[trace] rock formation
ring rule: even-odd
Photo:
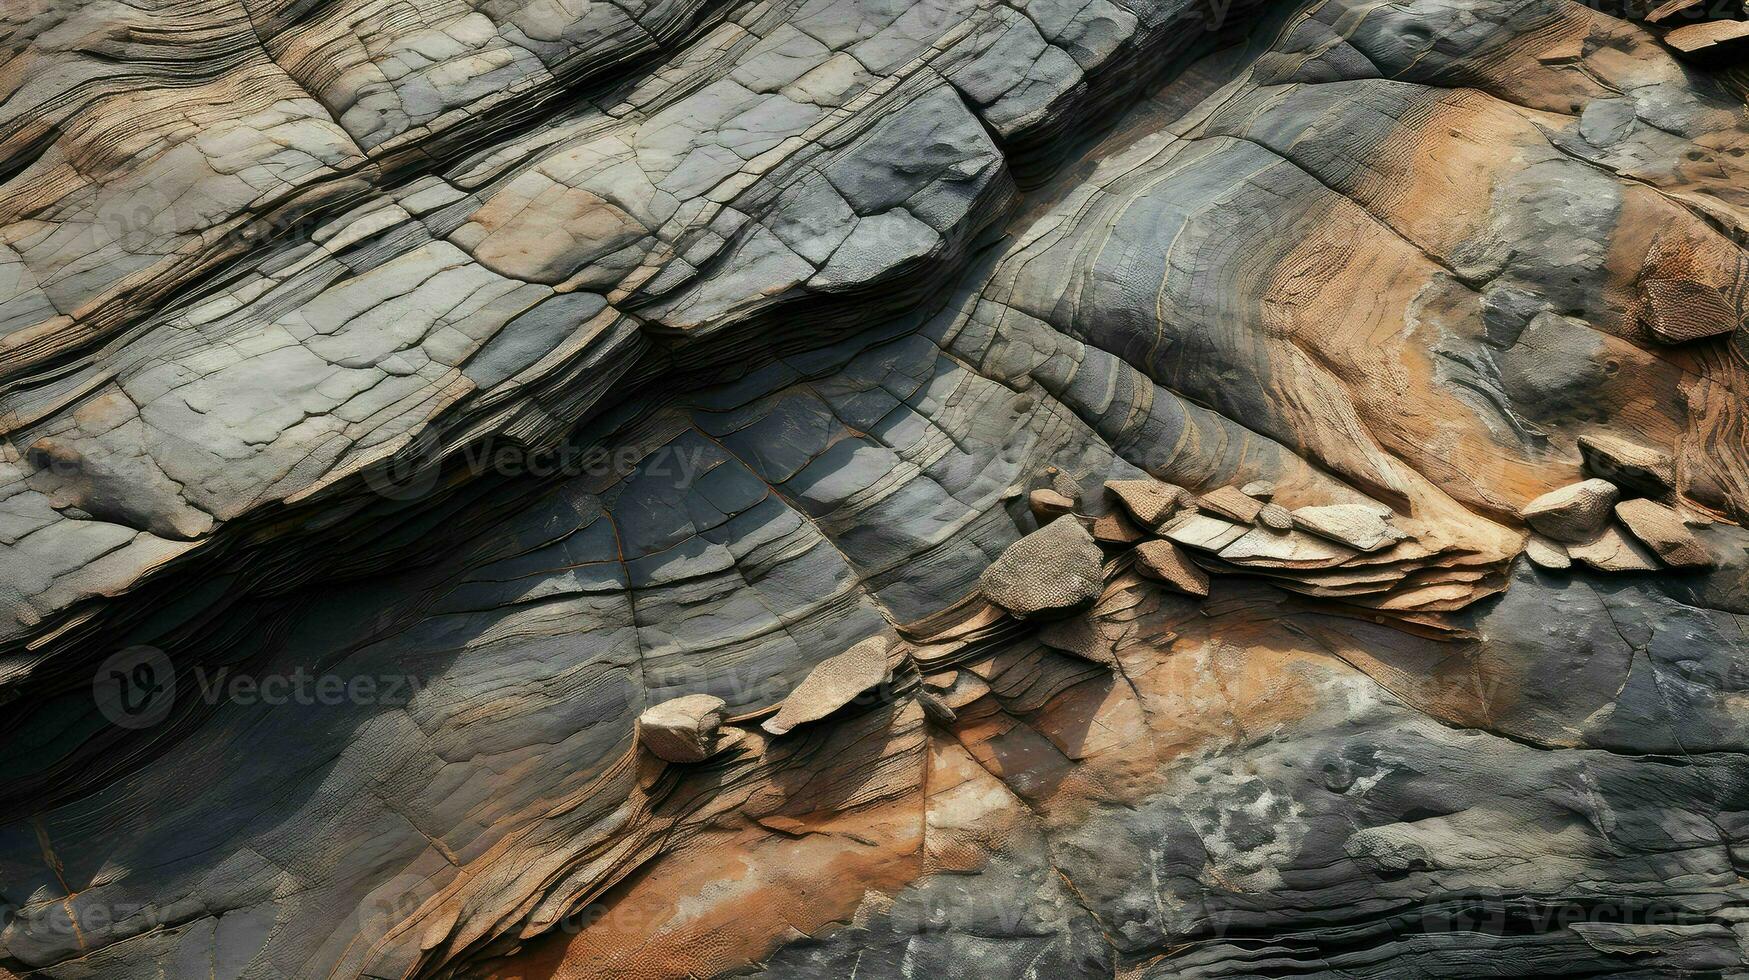
[[[4,9],[8,92],[0,116],[0,690],[6,735],[0,839],[0,978],[1202,977],[1738,976],[1749,970],[1749,533],[1749,78],[1748,15],[1728,4],[1551,1],[879,0],[117,3],[27,0]]]

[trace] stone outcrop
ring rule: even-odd
[[[1675,485],[1674,461],[1668,453],[1617,436],[1589,434],[1578,438],[1578,446],[1589,471],[1626,489],[1656,497],[1666,496]]]
[[[714,753],[723,718],[724,701],[711,695],[697,694],[671,699],[649,708],[638,716],[638,743],[659,758],[670,762],[685,763],[702,761]]]
[[[1098,596],[1102,585],[1102,554],[1091,535],[1075,516],[1062,516],[1010,545],[979,577],[982,594],[991,602],[1019,617],[1056,614],[1085,606]]]
[[[8,747],[0,766],[0,975],[39,978],[1201,977],[1734,976],[1745,972],[1749,518],[1749,172],[1742,10],[1716,5],[1488,0],[1137,3],[1132,0],[404,3],[46,3],[9,7],[0,157],[0,687]]]
[[[1576,542],[1591,539],[1608,522],[1619,493],[1615,485],[1606,480],[1594,478],[1543,494],[1525,506],[1520,514],[1532,529],[1558,541]]]
[[[762,722],[762,729],[772,735],[784,735],[798,726],[824,718],[886,681],[889,675],[887,649],[890,641],[877,635],[860,641],[844,652],[823,661],[814,667],[797,687],[780,702],[776,714]]]
[[[1637,498],[1616,504],[1614,510],[1621,523],[1640,541],[1652,549],[1664,564],[1679,568],[1706,568],[1716,564],[1715,560],[1674,510],[1653,501]]]
[[[1144,529],[1159,530],[1184,502],[1184,493],[1181,488],[1152,479],[1107,481],[1104,488],[1121,503],[1125,511]]]
[[[1145,577],[1161,582],[1180,592],[1205,598],[1209,593],[1209,576],[1195,564],[1183,550],[1167,540],[1154,540],[1139,544],[1135,550],[1136,569]]]

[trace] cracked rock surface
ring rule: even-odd
[[[0,978],[1222,977],[1733,976],[1749,971],[1749,371],[1749,66],[1738,20],[1698,8],[1542,0],[765,0],[25,1],[0,11],[0,704]]]

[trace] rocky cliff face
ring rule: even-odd
[[[155,0],[151,4],[25,0],[0,10],[6,57],[0,118],[0,725],[0,975],[59,978],[602,977],[1730,976],[1749,968],[1749,373],[1748,21],[1689,1],[1597,9],[1566,0],[924,0],[489,0]]]

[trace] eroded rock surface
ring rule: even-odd
[[[1745,972],[1749,660],[1749,376],[1744,22],[1685,4],[1590,6],[1560,0],[808,2],[85,4],[46,0],[3,12],[9,62],[0,131],[0,695],[7,708],[0,842],[0,973],[43,978],[823,976],[1730,976]]]

